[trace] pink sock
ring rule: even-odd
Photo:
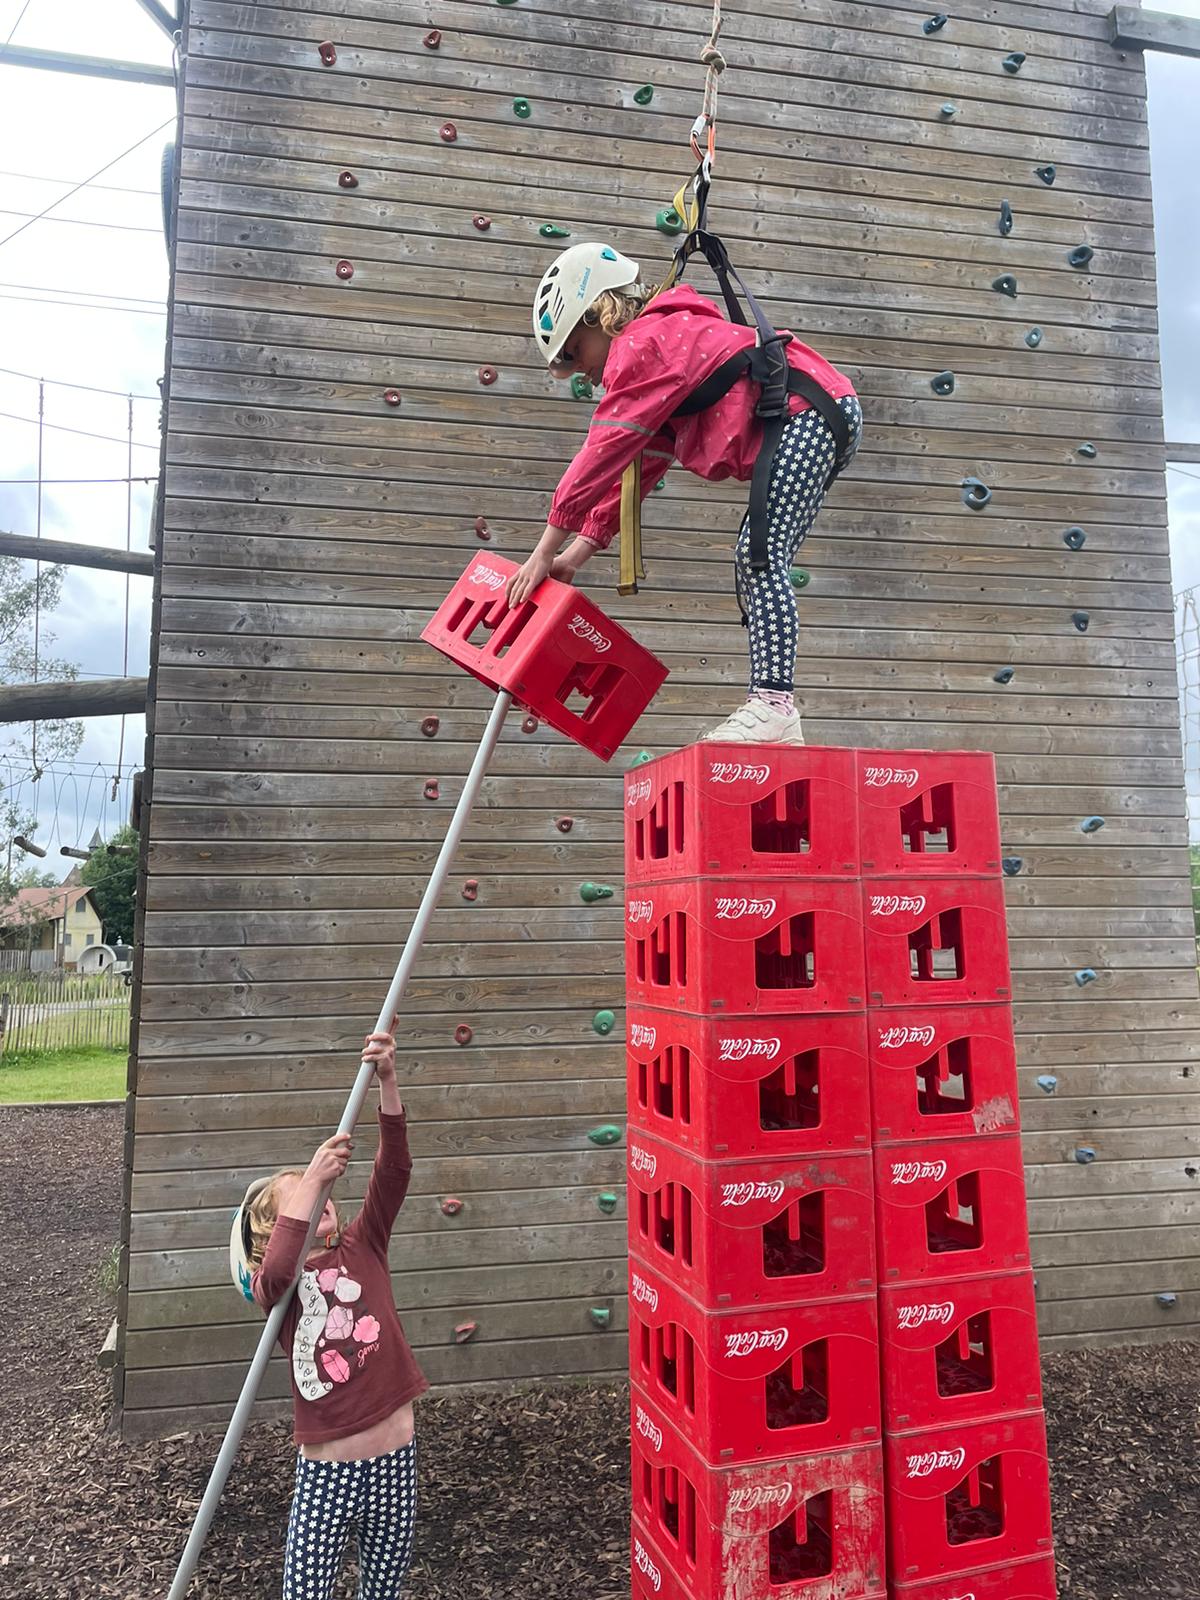
[[[753,688],[750,697],[759,699],[776,711],[786,714],[792,713],[795,709],[793,692],[787,691],[782,691],[763,688]]]

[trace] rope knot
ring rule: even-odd
[[[709,70],[718,74],[724,71],[727,64],[726,59],[715,43],[711,42],[703,47],[700,53],[700,61]]]

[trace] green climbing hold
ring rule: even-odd
[[[570,230],[556,224],[548,222],[542,224],[539,228],[539,232],[542,237],[549,239],[562,239],[570,237]]]
[[[930,381],[930,386],[934,393],[940,396],[948,396],[954,392],[956,385],[955,375],[952,371],[946,370],[934,376]]]
[[[1004,57],[1001,63],[1004,70],[1012,75],[1019,72],[1027,57],[1024,52],[1015,51]]]
[[[608,1035],[615,1025],[615,1014],[610,1010],[604,1009],[596,1013],[593,1019],[592,1025],[595,1032],[602,1036]]]
[[[610,1308],[593,1306],[589,1310],[590,1321],[597,1327],[603,1329],[609,1326],[612,1314]]]
[[[593,1143],[600,1146],[607,1146],[617,1143],[622,1135],[621,1130],[617,1125],[607,1124],[591,1129],[586,1137]]]
[[[1015,669],[1011,666],[1004,666],[996,671],[993,675],[993,681],[999,684],[1007,684],[1012,681],[1015,674]]]
[[[991,285],[992,289],[1011,298],[1016,299],[1018,295],[1018,286],[1015,276],[1005,273],[993,279]]]
[[[531,102],[526,97],[518,97],[513,100],[512,107],[514,114],[521,119],[527,119],[531,116],[532,110]]]
[[[1093,443],[1085,441],[1076,446],[1076,454],[1087,459],[1095,459],[1098,454],[1097,448]]]
[[[1038,348],[1044,339],[1043,330],[1039,327],[1033,327],[1024,335],[1024,341],[1029,348],[1034,349]]]
[[[947,120],[951,119],[957,115],[957,106],[951,102],[943,102],[939,109],[939,116]]]
[[[1051,163],[1035,168],[1035,174],[1045,185],[1050,186],[1054,184],[1056,176],[1056,167]]]
[[[793,587],[799,589],[807,587],[811,580],[811,575],[807,570],[797,567],[790,567],[789,572],[789,579]]]
[[[1093,248],[1087,245],[1080,245],[1071,250],[1067,255],[1068,264],[1074,268],[1081,268],[1087,266],[1093,258],[1095,253]]]
[[[939,31],[945,26],[949,19],[948,14],[936,14],[922,23],[922,31],[927,36]]]
[[[618,1196],[612,1192],[602,1192],[597,1195],[596,1200],[597,1207],[605,1214],[610,1215],[615,1211],[618,1204]]]
[[[969,477],[962,480],[962,500],[972,510],[982,510],[989,504],[992,498],[992,490],[977,477]]]
[[[582,901],[589,904],[612,898],[614,894],[613,888],[603,884],[597,884],[590,881],[586,881],[579,886],[579,894]]]
[[[1090,614],[1082,610],[1078,610],[1072,613],[1072,622],[1078,632],[1082,633],[1087,631],[1090,623]]]
[[[647,750],[640,750],[632,759],[628,764],[628,768],[633,768],[654,760],[652,756]]]
[[[1001,236],[1006,237],[1012,233],[1014,224],[1012,208],[1009,200],[1001,200],[1000,205],[1000,210],[998,228]]]
[[[1072,550],[1076,551],[1082,548],[1086,541],[1086,534],[1084,530],[1076,525],[1065,531],[1062,536],[1064,544]]]
[[[662,491],[665,487],[665,479],[660,479],[654,484],[654,492]]]
[[[684,220],[673,207],[656,213],[655,226],[661,232],[668,235],[676,235],[684,229]]]
[[[496,0],[496,3],[503,6],[507,6],[515,4],[517,0]]]
[[[654,91],[653,85],[647,83],[636,90],[633,96],[634,101],[639,105],[644,106],[649,105],[653,99]]]
[[[594,390],[591,380],[584,374],[577,373],[572,375],[570,382],[571,395],[576,399],[589,400],[594,397]]]

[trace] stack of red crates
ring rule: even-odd
[[[885,1592],[884,1503],[864,940],[854,752],[703,744],[633,769],[626,779],[626,906],[633,1594],[636,1600],[881,1600]]]
[[[1018,1116],[1018,1093],[993,757],[987,754],[859,751],[857,759],[877,1208],[890,1594],[897,1600],[1051,1600],[1057,1594],[1051,1543],[1048,1473]]]

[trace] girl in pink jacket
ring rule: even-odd
[[[526,600],[547,575],[569,582],[596,550],[607,547],[619,526],[621,475],[638,454],[643,457],[643,497],[674,461],[706,480],[750,480],[763,434],[755,413],[759,386],[743,376],[717,401],[690,415],[672,416],[689,395],[731,357],[755,343],[755,329],[727,321],[717,306],[686,285],[653,296],[639,282],[639,267],[607,245],[581,243],[560,255],[541,281],[533,312],[535,337],[555,377],[581,373],[605,391],[593,415],[587,438],[559,483],[541,539],[508,587],[511,605]],[[837,451],[833,431],[821,412],[795,393],[769,478],[767,568],[755,571],[750,565],[749,518],[744,521],[735,548],[735,579],[750,641],[750,695],[740,708],[704,737],[712,741],[803,744],[804,740],[792,693],[799,620],[789,569],[821,506]],[[793,338],[785,347],[788,366],[811,376],[839,405],[848,420],[851,456],[861,437],[862,413],[851,382],[814,351]]]

